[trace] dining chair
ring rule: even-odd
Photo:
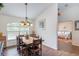
[[[42,55],[42,39],[37,39],[39,40],[33,40],[33,44],[32,47],[29,48],[30,55],[33,56],[38,56]]]
[[[23,56],[28,55],[27,53],[28,51],[27,50],[27,46],[23,43],[21,38],[19,37],[17,37],[17,50],[19,54]]]

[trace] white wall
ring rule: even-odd
[[[7,25],[8,23],[19,22],[25,19],[22,18],[11,16],[0,14],[0,31],[4,33],[5,36],[7,33],[6,29],[7,31]]]
[[[44,40],[44,44],[52,48],[57,49],[57,32],[56,34],[57,30],[57,4],[51,4],[51,6],[50,6],[46,9],[45,9],[43,13],[41,13],[39,17],[36,19],[35,23],[35,27],[36,33],[40,35],[43,39]],[[46,20],[45,25],[45,29],[41,29],[39,26],[39,22],[44,19],[45,19]]]
[[[7,24],[10,23],[15,22],[19,22],[25,19],[17,17],[5,15],[4,14],[0,14],[0,32],[4,32],[2,33],[7,36]],[[16,44],[16,40],[11,40],[13,41],[7,41],[7,45],[7,46],[11,46]],[[5,39],[7,40],[7,38]]]
[[[72,45],[79,46],[79,30],[75,30],[75,21],[73,21],[73,28],[72,39]]]

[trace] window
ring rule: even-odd
[[[7,25],[7,36],[8,40],[12,40],[16,39],[16,36],[21,35],[29,34],[29,27],[24,27],[20,26],[20,23],[10,23],[8,24]]]

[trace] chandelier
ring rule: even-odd
[[[29,27],[33,25],[26,16],[26,20],[20,22],[21,24],[21,26],[25,27]]]
[[[23,26],[23,27],[29,27],[33,25],[30,21],[30,19],[28,17],[25,17],[25,20],[20,22],[22,27]],[[26,9],[27,9],[27,3],[24,4],[26,5]],[[26,12],[27,13],[27,12]],[[27,14],[26,14],[27,15]]]
[[[63,16],[64,15],[62,11],[60,11],[59,7],[58,10],[58,16]]]

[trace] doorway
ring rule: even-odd
[[[63,22],[59,22],[58,25],[58,33],[57,31],[58,35],[58,50],[67,51],[71,50],[72,46],[72,33],[73,25],[72,21],[61,21]]]

